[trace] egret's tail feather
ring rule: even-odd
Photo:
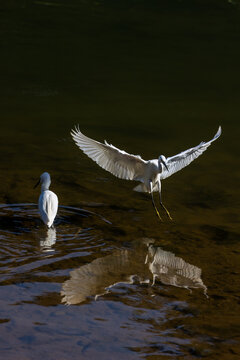
[[[150,192],[146,185],[142,183],[133,188],[134,191],[139,192],[145,192],[150,193]],[[158,188],[156,183],[153,187],[153,190],[151,191],[155,192],[158,191]]]
[[[134,191],[139,192],[145,192],[144,188],[144,184],[140,184],[133,188]]]
[[[134,191],[139,192],[149,192],[149,191],[145,185],[146,184],[141,184],[143,183],[140,184],[133,188]]]

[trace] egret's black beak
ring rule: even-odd
[[[165,162],[165,160],[164,162],[162,158],[161,161],[167,170],[168,172],[169,170]]]
[[[40,183],[40,178],[33,188],[35,189]]]

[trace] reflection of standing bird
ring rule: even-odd
[[[34,188],[40,183],[41,183],[41,193],[39,197],[38,206],[40,214],[41,217],[44,223],[50,228],[52,225],[56,216],[58,208],[58,199],[57,195],[53,192],[49,190],[49,187],[51,183],[50,173],[44,172],[40,177],[40,179]]]
[[[52,247],[56,242],[56,229],[53,227],[47,229],[46,236],[41,240],[40,241],[40,246],[41,250],[45,252],[53,250]]]
[[[165,156],[161,155],[156,159],[145,161],[140,156],[133,155],[119,149],[109,144],[105,140],[105,144],[96,141],[82,134],[79,128],[72,130],[71,134],[77,146],[101,167],[110,172],[117,177],[122,179],[139,181],[142,183],[135,187],[134,190],[140,192],[146,192],[151,193],[152,201],[155,210],[159,218],[161,219],[160,215],[153,198],[153,192],[158,190],[159,196],[160,204],[166,212],[169,218],[172,219],[168,211],[162,202],[161,195],[161,180],[166,178],[188,165],[205,151],[209,145],[221,135],[221,126],[213,138],[207,142],[201,142],[199,145],[182,152],[174,156],[166,158]]]

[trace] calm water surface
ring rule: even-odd
[[[10,0],[0,4],[1,63],[0,104],[1,113],[0,212],[0,352],[4,359],[116,359],[240,359],[239,214],[240,210],[239,171],[240,22],[239,1],[173,1],[163,4],[153,1],[52,1]],[[224,130],[222,136],[193,164],[163,182],[163,200],[175,221],[171,222],[164,216],[162,224],[158,221],[148,195],[133,192],[134,183],[116,179],[81,153],[70,138],[70,129],[77,124],[88,135],[100,141],[105,140],[133,154],[140,154],[145,159],[155,158],[160,154],[170,156],[212,138],[220,124]],[[52,177],[52,190],[58,194],[60,205],[54,229],[46,229],[40,220],[37,209],[39,190],[32,189],[42,171],[49,171]]]

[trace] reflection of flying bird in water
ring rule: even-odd
[[[148,253],[146,257],[145,264],[148,264],[149,268],[153,275],[153,286],[157,278],[161,283],[166,285],[170,285],[178,287],[187,288],[201,288],[204,290],[204,294],[207,295],[207,287],[203,283],[201,276],[201,269],[184,261],[181,257],[177,257],[171,252],[162,250],[160,247],[155,247],[151,244],[148,249]]]
[[[87,300],[88,296],[94,296],[95,298],[108,292],[110,288],[119,283],[124,283],[131,284],[136,280],[141,283],[150,283],[151,272],[153,275],[153,284],[157,279],[166,285],[171,285],[189,289],[194,288],[203,288],[205,296],[207,289],[201,278],[201,269],[193,265],[187,263],[179,257],[176,257],[173,253],[162,250],[160,247],[154,247],[150,244],[146,257],[146,248],[141,247],[137,249],[131,250],[127,249],[115,251],[113,254],[97,259],[90,263],[70,272],[70,279],[63,283],[61,294],[63,296],[62,301],[68,304],[76,304]]]
[[[83,302],[90,296],[95,296],[95,298],[108,292],[110,287],[120,282],[129,283],[134,282],[130,275],[133,270],[131,263],[131,252],[128,250],[119,250],[110,255],[96,259],[94,261],[75,270],[70,273],[70,279],[63,283],[61,294],[63,297],[62,302],[66,302],[68,304],[75,304]]]
[[[213,138],[207,142],[202,142],[196,146],[171,157],[166,158],[165,156],[161,155],[156,159],[145,161],[138,155],[132,155],[109,144],[105,140],[104,144],[94,140],[82,134],[79,128],[71,131],[71,134],[77,146],[101,167],[119,178],[139,181],[142,183],[133,189],[139,192],[146,192],[151,193],[152,201],[153,205],[158,216],[161,219],[159,212],[155,204],[153,196],[153,191],[159,191],[159,196],[160,204],[167,214],[170,219],[172,219],[168,211],[162,202],[161,195],[161,180],[166,178],[185,167],[202,154],[221,134],[221,127],[219,127],[217,132]]]

